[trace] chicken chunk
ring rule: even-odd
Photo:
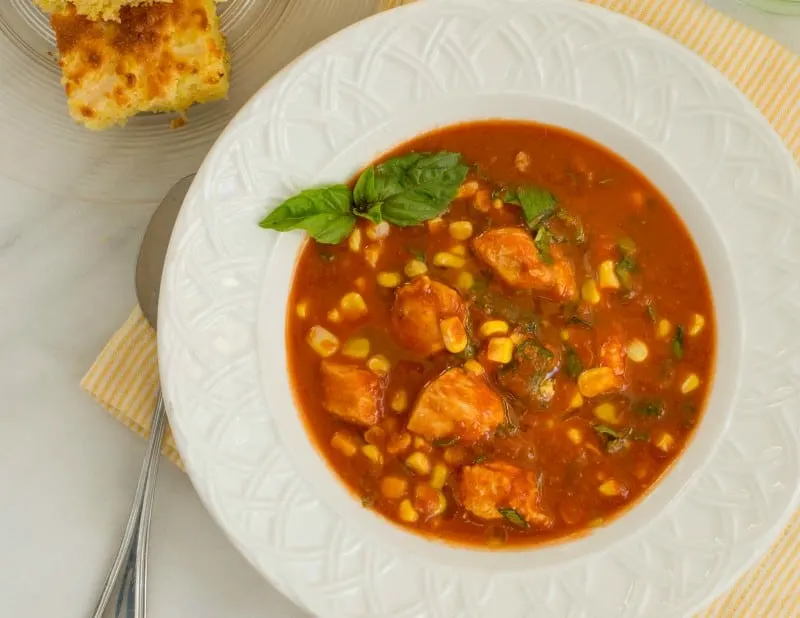
[[[494,462],[486,464],[467,466],[462,469],[460,488],[460,498],[465,508],[480,519],[503,519],[502,509],[512,509],[530,525],[542,529],[550,528],[554,521],[539,507],[539,494],[536,473],[501,462]]]
[[[408,424],[408,429],[431,440],[457,436],[466,441],[476,441],[494,431],[504,421],[504,407],[502,399],[489,385],[482,376],[477,376],[457,367],[446,371],[425,386],[412,411]]]
[[[363,426],[371,426],[376,424],[380,421],[382,414],[382,386],[380,378],[372,372],[354,365],[323,361],[321,365],[323,396],[322,406],[325,410],[346,421]]]
[[[447,285],[432,280],[426,276],[419,276],[397,289],[394,303],[391,314],[392,320],[392,329],[395,337],[401,345],[423,356],[428,356],[444,350],[445,346],[440,327],[440,321],[445,318],[456,317],[464,321],[467,313],[466,304],[458,293]]]
[[[571,261],[565,257],[561,248],[556,244],[550,246],[551,263],[546,263],[528,232],[520,228],[506,227],[490,229],[474,239],[473,246],[479,257],[491,267],[493,271],[509,285],[519,289],[529,289],[558,300],[569,300],[575,296],[577,290],[574,267]]]

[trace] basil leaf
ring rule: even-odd
[[[521,208],[523,212],[523,216],[529,228],[534,229],[538,227],[556,213],[556,207],[557,201],[554,195],[542,188],[533,186],[526,186],[515,189],[517,191],[507,192],[504,201],[511,204],[518,204]]]
[[[481,463],[487,460],[488,456],[484,454],[479,454],[481,455],[476,456],[473,461],[473,465],[476,465]]]
[[[427,153],[414,153],[390,159],[376,167],[374,173],[374,195],[370,195],[370,178],[365,179],[361,193],[366,197],[373,197],[373,202],[381,204],[382,218],[391,223],[402,227],[415,225],[438,216],[448,208],[465,178],[469,168],[461,162],[461,155],[457,153],[441,152],[435,154]]]
[[[572,379],[577,379],[579,375],[583,372],[583,365],[579,355],[577,353],[574,348],[568,347],[565,353],[565,369],[568,376]]]
[[[516,526],[525,528],[529,527],[529,525],[520,514],[519,512],[514,509],[509,507],[507,508],[499,507],[497,510],[505,519]]]
[[[600,424],[593,425],[593,429],[602,437],[608,440],[621,440],[625,437],[623,435],[610,427],[606,425]]]
[[[432,442],[433,446],[440,447],[447,447],[455,445],[459,441],[459,437],[453,437],[449,438],[438,439]]]
[[[355,225],[355,219],[350,210],[351,191],[344,185],[333,185],[303,191],[285,201],[260,222],[261,227],[282,232],[297,229],[305,230],[317,241],[326,244],[336,244],[346,237]]]
[[[676,329],[675,335],[672,342],[672,352],[674,357],[679,360],[683,359],[684,353],[684,343],[683,330],[682,326],[678,325]]]
[[[541,256],[543,262],[547,264],[552,264],[553,260],[550,251],[550,244],[552,236],[545,227],[540,227],[537,232],[534,239],[534,243]]]
[[[374,167],[370,166],[362,172],[353,190],[354,210],[357,215],[361,210],[366,211],[370,205],[378,201],[375,183],[375,171]]]

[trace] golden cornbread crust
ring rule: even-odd
[[[51,23],[57,39],[63,83],[67,94],[70,113],[75,120],[91,129],[101,129],[125,123],[130,117],[142,112],[184,111],[193,104],[225,98],[228,90],[229,63],[213,0],[173,0],[173,2],[122,8],[119,22],[96,22],[78,14],[73,5],[51,16]]]
[[[120,11],[123,7],[150,4],[154,2],[169,2],[172,0],[35,0],[36,4],[45,11],[49,13],[64,12],[70,4],[75,8],[78,14],[86,16],[93,20],[101,19],[106,20],[119,21],[119,15]]]

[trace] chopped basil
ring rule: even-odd
[[[553,260],[550,251],[550,245],[552,238],[552,236],[548,230],[544,227],[539,227],[534,239],[534,243],[541,256],[543,262],[547,264],[552,264]]]
[[[603,441],[603,445],[606,451],[611,454],[619,452],[627,448],[628,444],[626,439],[626,435],[619,432],[606,425],[600,424],[593,425],[593,427]]]
[[[557,201],[554,195],[543,188],[532,186],[519,187],[515,190],[507,190],[503,197],[504,202],[511,204],[519,205],[523,212],[523,216],[527,224],[530,229],[536,229],[555,214]]]
[[[408,250],[411,255],[418,261],[425,262],[426,258],[426,253],[423,249],[413,248],[409,248]]]
[[[361,503],[362,501],[362,506],[365,508],[370,508],[374,506],[375,502],[374,498],[372,496],[367,495],[363,496],[362,495]]]
[[[639,415],[654,418],[658,418],[662,417],[665,411],[665,405],[662,399],[643,399],[636,402],[633,406],[634,411]]]
[[[645,304],[645,309],[648,316],[651,322],[655,323],[657,319],[657,315],[652,301],[648,300]]]
[[[586,236],[584,228],[580,218],[576,215],[570,213],[561,207],[556,214],[558,218],[573,229],[574,233],[574,239],[577,244],[582,244],[586,241]]]
[[[681,325],[677,325],[675,333],[671,346],[672,348],[672,353],[675,358],[679,360],[683,359],[684,355],[684,342],[683,329]]]
[[[621,440],[625,437],[620,433],[607,425],[601,424],[595,424],[593,427],[596,432],[602,437],[613,440]]]
[[[455,445],[459,441],[459,437],[453,437],[449,438],[438,439],[432,442],[433,446],[440,447],[447,447]]]
[[[498,512],[508,521],[516,526],[525,528],[529,527],[529,525],[520,514],[519,512],[512,508],[508,507],[499,507]]]
[[[472,463],[475,465],[479,464],[485,461],[488,457],[487,455],[483,454],[482,454],[475,457]]]
[[[567,347],[565,351],[565,370],[568,376],[572,379],[577,379],[579,375],[583,372],[584,367],[579,355],[573,347]]]

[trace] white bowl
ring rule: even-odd
[[[764,550],[791,513],[800,491],[800,390],[797,272],[800,246],[790,241],[800,229],[800,172],[766,122],[730,83],[690,52],[636,22],[588,5],[558,0],[443,0],[416,4],[357,24],[310,51],[264,87],[234,120],[207,157],[184,204],[168,252],[159,313],[159,360],[170,420],[182,458],[202,500],[242,553],[284,593],[316,615],[343,617],[562,616],[683,616],[712,599]],[[272,206],[306,186],[344,179],[394,145],[436,126],[483,118],[522,118],[566,127],[605,145],[640,169],[672,202],[696,241],[711,282],[718,328],[717,369],[707,409],[689,447],[653,491],[630,511],[588,536],[546,547],[492,552],[451,546],[417,537],[360,507],[312,445],[294,406],[285,367],[285,303],[301,236],[263,231],[256,224]]]

